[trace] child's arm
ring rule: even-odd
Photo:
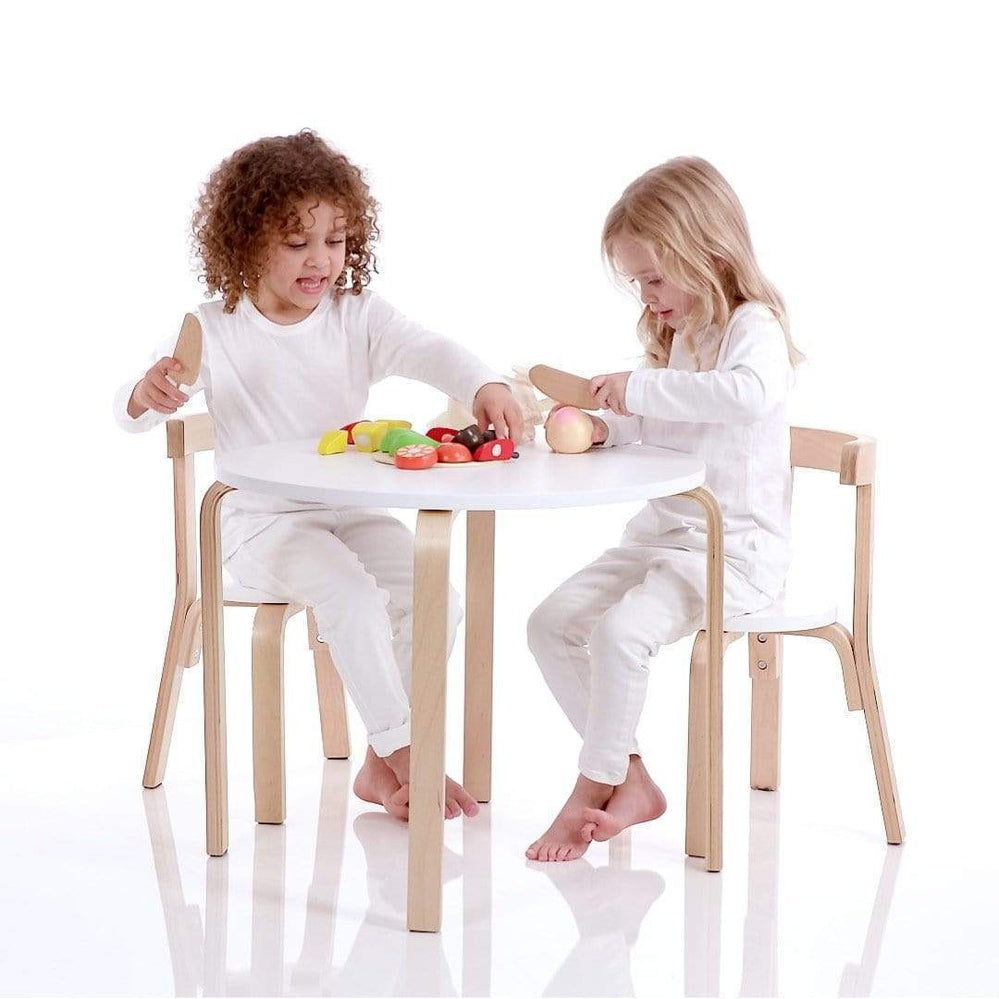
[[[476,396],[484,386],[501,385],[509,389],[507,380],[499,376],[468,350],[453,341],[410,320],[374,293],[370,293],[367,314],[370,372],[372,383],[392,375],[410,378],[432,385],[474,412]],[[509,402],[517,411],[510,414],[510,432],[517,436],[515,424],[520,412],[511,395]]]
[[[792,371],[783,329],[775,318],[751,314],[740,318],[731,331],[728,348],[715,370],[698,372],[665,368],[648,368],[635,371],[627,379],[624,402],[629,413],[677,422],[734,423],[750,424],[758,421],[785,399],[792,380]]]
[[[185,393],[167,379],[171,372],[177,370],[176,362],[172,356],[176,343],[176,335],[158,346],[151,356],[152,366],[137,379],[131,379],[120,387],[115,396],[113,408],[116,421],[121,428],[129,432],[145,432],[162,423],[171,416],[193,396],[205,388],[206,370],[204,360],[194,385]]]
[[[608,410],[602,412],[597,416],[592,416],[595,426],[594,444],[600,443],[605,447],[617,446],[634,443],[640,441],[642,436],[642,417],[634,415],[630,416],[620,416]],[[602,433],[606,433],[605,437],[601,440]]]

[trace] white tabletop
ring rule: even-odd
[[[344,454],[321,456],[316,453],[316,439],[267,444],[216,455],[216,474],[220,482],[239,488],[295,500],[319,502],[334,506],[372,506],[417,509],[486,510],[560,508],[639,500],[678,494],[704,484],[705,465],[701,460],[660,448],[632,445],[571,455],[553,454],[543,441],[519,445],[520,459],[498,462],[478,462],[458,467],[436,467],[419,471],[403,470],[376,462],[371,455],[350,449]]]

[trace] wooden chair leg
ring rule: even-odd
[[[480,803],[489,802],[491,795],[492,714],[493,698],[493,636],[495,511],[469,511],[467,515],[464,740],[463,782],[467,791]]]
[[[170,745],[183,672],[195,660],[196,646],[200,646],[200,627],[201,621],[200,600],[187,603],[178,597],[175,605],[169,633],[150,737],[142,785],[151,789],[159,786],[163,780]]]
[[[328,645],[319,640],[317,623],[311,606],[307,611],[308,628],[310,647],[313,653],[324,758],[329,759],[348,759],[350,755],[350,735],[346,699],[342,681],[335,667]]]
[[[866,636],[858,640],[855,635],[856,664],[867,730],[883,817],[887,840],[891,844],[901,844],[904,840],[904,826],[901,813],[890,746],[873,657]]]
[[[706,791],[707,833],[705,868],[710,871],[721,871],[723,859],[723,662],[726,642],[723,624],[724,584],[724,528],[721,507],[712,492],[707,487],[698,487],[680,495],[695,500],[704,510],[707,529],[706,574],[706,591],[707,675],[706,688],[707,718],[703,732],[706,745]]]
[[[782,635],[751,633],[749,637],[749,669],[752,685],[750,786],[754,789],[774,791],[779,788],[780,766]]]
[[[705,858],[707,854],[707,840],[706,783],[708,778],[706,726],[708,718],[707,688],[708,678],[708,634],[702,630],[696,635],[691,655],[689,685],[687,775],[685,833],[685,851],[688,856]],[[733,632],[724,634],[723,647],[725,648],[742,635]]]
[[[407,926],[412,931],[438,932],[441,923],[443,857],[445,715],[448,630],[448,589],[450,538],[454,514],[449,511],[421,510],[418,515],[415,544],[413,654]]]
[[[222,581],[220,547],[220,523],[221,503],[226,493],[233,491],[231,487],[216,481],[204,495],[201,510],[201,551],[204,724],[206,789],[206,830],[207,852],[212,856],[224,856],[228,847],[228,802]]]
[[[284,822],[286,813],[283,672],[283,651],[285,627],[296,608],[288,604],[262,604],[257,609],[254,621],[252,643],[252,686],[253,754],[255,817],[258,823],[280,824]]]
[[[819,638],[829,642],[834,648],[840,660],[848,710],[853,711],[863,710],[863,704],[858,677],[852,637],[848,629],[838,622],[824,627],[785,633],[790,635]]]

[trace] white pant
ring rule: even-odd
[[[559,586],[533,613],[528,623],[528,643],[554,696],[583,741],[579,762],[580,772],[592,780],[614,786],[625,782],[630,754],[637,752],[635,733],[646,695],[649,662],[663,646],[705,627],[706,554],[678,548],[631,546],[611,549]],[[738,569],[725,563],[724,612],[727,616],[759,610],[774,600],[745,579]]]
[[[323,508],[312,510],[280,513],[275,521],[239,547],[226,562],[226,568],[239,583],[314,608],[319,638],[328,644],[337,669],[365,725],[372,750],[382,758],[410,743],[409,697],[411,693],[414,537],[405,525],[382,511]],[[449,653],[462,615],[456,592],[451,588],[449,608]]]

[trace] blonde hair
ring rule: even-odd
[[[715,366],[722,334],[734,309],[743,302],[758,301],[767,306],[782,325],[792,366],[805,359],[792,342],[783,297],[761,272],[755,257],[744,211],[731,186],[711,164],[698,157],[677,157],[647,171],[628,186],[608,214],[602,234],[602,254],[619,277],[610,245],[616,237],[631,238],[649,247],[665,278],[696,300],[683,326],[683,335],[690,337],[691,349],[699,370]],[[638,322],[638,335],[650,363],[657,367],[667,367],[676,330],[645,306]]]

